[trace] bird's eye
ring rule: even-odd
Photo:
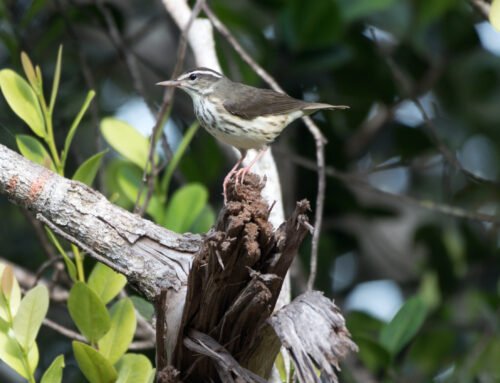
[[[193,81],[197,79],[197,75],[193,73],[193,74],[190,75],[189,78],[192,82]]]

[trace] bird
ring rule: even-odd
[[[184,91],[192,98],[195,115],[202,126],[215,138],[240,150],[241,157],[225,177],[223,183],[223,189],[224,203],[227,204],[227,185],[233,175],[236,174],[236,184],[242,183],[246,175],[254,164],[262,157],[268,147],[290,123],[299,118],[323,110],[345,109],[349,106],[304,101],[270,89],[263,89],[232,81],[228,78],[215,70],[204,67],[200,67],[185,72],[173,80],[158,82],[157,85],[175,87]],[[245,158],[249,149],[254,149],[259,152],[248,165],[238,170]]]

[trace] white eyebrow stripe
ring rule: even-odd
[[[218,72],[207,69],[208,70],[195,70],[187,73],[178,78],[180,80],[188,79],[191,74],[210,75],[218,78],[222,78],[222,75],[219,73]]]

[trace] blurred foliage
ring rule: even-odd
[[[467,0],[259,0],[249,1],[213,0],[209,4],[242,45],[292,96],[350,105],[349,111],[318,114],[314,117],[327,139],[326,165],[347,172],[354,179],[328,178],[317,287],[333,297],[346,312],[349,329],[360,348],[359,363],[343,366],[341,381],[362,383],[367,375],[375,381],[436,382],[498,382],[500,264],[498,223],[459,218],[463,212],[487,214],[500,219],[498,203],[500,196],[500,61],[498,45],[500,37]],[[99,189],[116,204],[133,210],[142,182],[152,117],[147,110],[133,110],[128,101],[140,99],[157,109],[161,102],[161,89],[152,85],[171,76],[179,34],[159,1],[146,3],[136,0],[104,2],[127,46],[117,48],[112,42],[105,18],[94,2],[7,0],[0,3],[0,84],[2,91],[17,83],[20,94],[0,100],[0,143],[19,149],[27,157]],[[206,232],[221,204],[221,182],[234,159],[227,157],[210,135],[191,125],[194,119],[190,98],[178,93],[171,112],[172,129],[167,128],[175,160],[167,161],[168,155],[159,147],[154,160],[168,167],[158,175],[146,216],[177,231]],[[317,179],[315,170],[301,165],[316,158],[314,140],[299,121],[285,131],[273,147],[280,172],[287,214],[301,197],[315,202]],[[24,213],[0,197],[0,210],[5,223],[0,236],[1,256],[35,271],[44,262],[45,256]],[[393,280],[406,302],[388,318],[352,304],[354,293],[369,281]],[[215,45],[225,73],[233,79],[258,86],[265,86],[219,34]],[[293,289],[300,293],[307,278],[310,244],[305,243],[296,270]],[[92,348],[74,344],[78,364],[92,374],[98,358]],[[72,281],[82,281],[92,262],[64,257]],[[138,60],[139,77],[147,93],[139,94],[122,54],[125,48]],[[126,355],[106,372],[112,375],[136,365],[149,368],[142,359]],[[68,350],[68,340],[44,340],[42,347]],[[370,298],[371,307],[384,308],[390,297]],[[151,308],[136,296],[131,301],[146,316]],[[80,381],[67,362],[64,382]],[[56,354],[39,361],[40,371],[46,371]],[[443,156],[443,146],[459,160],[454,164]],[[69,247],[54,240],[60,255],[67,255]],[[12,100],[23,96],[25,108],[17,109]],[[419,101],[432,121],[428,123],[414,101]],[[448,214],[438,213],[444,205],[453,207]],[[185,68],[195,66],[189,53]],[[23,51],[27,53],[33,64],[20,57]],[[396,197],[409,195],[414,202]],[[52,102],[55,86],[58,100]]]

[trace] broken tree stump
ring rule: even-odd
[[[249,173],[242,185],[229,184],[227,205],[223,208],[214,227],[204,238],[200,250],[195,256],[188,278],[188,292],[176,346],[172,360],[174,365],[181,373],[181,380],[186,383],[204,381],[232,381],[230,376],[237,376],[244,381],[259,382],[269,377],[273,363],[280,349],[281,342],[275,332],[269,330],[272,325],[268,321],[273,312],[286,274],[300,245],[307,234],[309,203],[305,200],[299,202],[290,218],[275,230],[268,221],[270,209],[267,203],[261,196],[263,184],[258,176]],[[239,369],[234,369],[235,361],[239,363]]]

